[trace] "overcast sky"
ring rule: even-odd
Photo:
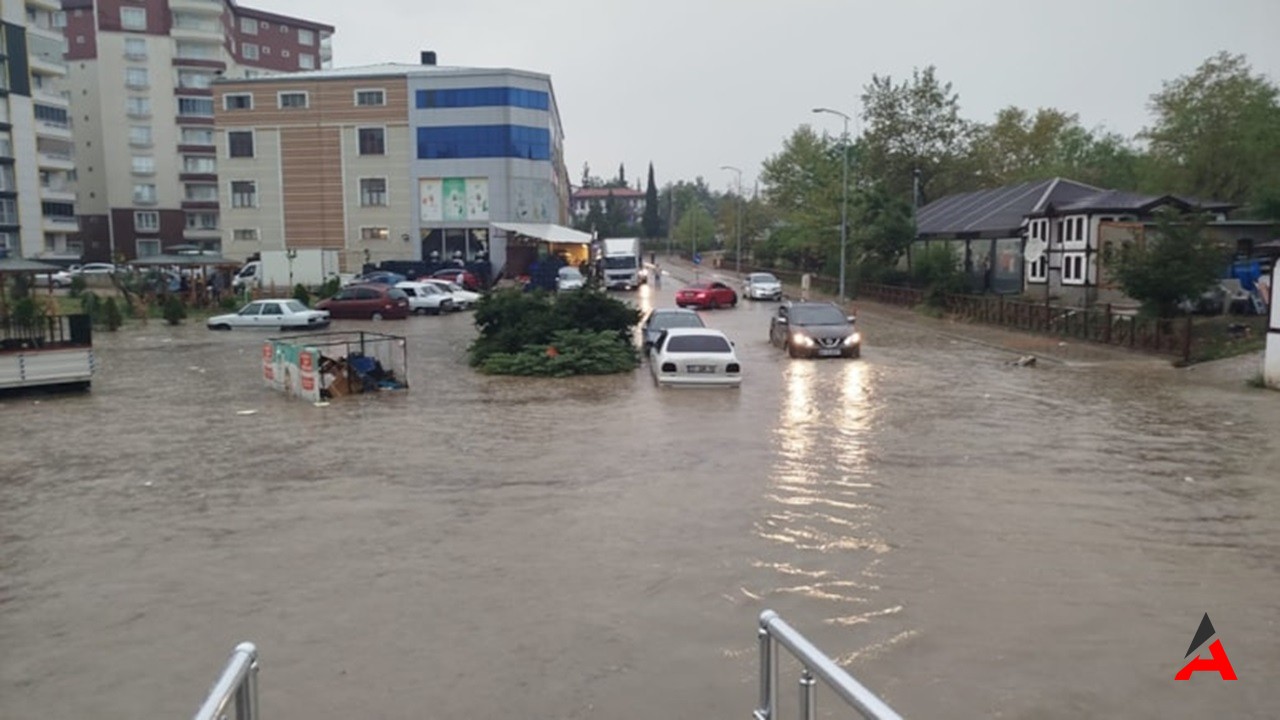
[[[550,74],[565,129],[566,164],[576,184],[587,161],[593,174],[608,178],[624,162],[632,184],[653,161],[659,185],[701,175],[715,188],[728,189],[735,177],[721,165],[741,167],[744,187],[749,188],[762,164],[801,123],[839,134],[839,117],[812,115],[811,108],[825,105],[855,115],[861,90],[873,74],[908,77],[913,68],[936,65],[940,79],[953,83],[966,118],[986,122],[1003,106],[1054,107],[1077,113],[1086,127],[1102,126],[1132,136],[1149,122],[1147,99],[1166,81],[1190,72],[1220,49],[1246,54],[1256,71],[1280,79],[1280,0],[1077,0],[1071,2],[1027,0],[641,0],[241,0],[245,5],[333,24],[334,66],[417,61],[419,50],[436,50],[441,65],[520,68]]]

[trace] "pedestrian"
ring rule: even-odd
[[[661,289],[662,283],[662,270],[660,266],[655,263],[653,267],[653,272],[652,272],[654,283],[654,289]]]
[[[211,284],[212,294],[213,300],[215,304],[220,304],[221,299],[225,284],[223,271],[219,270],[214,273]]]

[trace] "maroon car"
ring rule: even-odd
[[[403,291],[397,288],[380,284],[355,284],[343,288],[334,296],[317,303],[316,310],[328,310],[332,318],[371,319],[403,319],[408,317],[410,313],[409,299]]]
[[[713,309],[726,306],[731,307],[736,306],[738,299],[737,293],[725,283],[714,281],[689,285],[676,293],[676,304],[680,307],[696,307]]]
[[[432,273],[427,277],[435,279],[443,279],[458,284],[468,291],[481,292],[481,283],[479,277],[473,273],[463,268],[441,268]]]

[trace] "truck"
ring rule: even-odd
[[[289,293],[294,285],[300,284],[311,287],[317,287],[339,276],[339,251],[332,249],[308,248],[291,250],[262,251],[258,259],[249,261],[238,270],[232,281],[233,289],[240,290],[246,287],[267,288],[274,287]]]
[[[610,238],[601,241],[601,253],[600,262],[602,269],[601,279],[605,287],[610,288],[637,289],[646,279],[641,260],[640,238]]]

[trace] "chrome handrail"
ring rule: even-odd
[[[258,720],[257,676],[259,667],[257,647],[252,643],[244,641],[237,646],[223,671],[192,720],[224,720],[224,713],[229,703],[234,699],[236,711],[236,720]]]
[[[868,720],[901,720],[901,716],[787,623],[774,610],[765,610],[760,614],[758,634],[760,648],[760,699],[758,708],[753,713],[754,720],[778,720],[777,708],[778,688],[778,645],[785,647],[802,665],[800,684],[800,717],[804,720],[813,720],[816,716],[816,680],[821,679],[834,693]]]

